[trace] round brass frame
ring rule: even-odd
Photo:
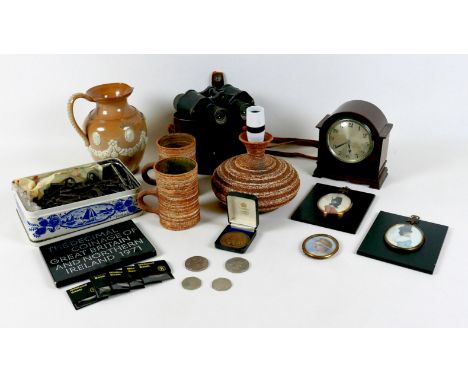
[[[425,242],[426,241],[424,232],[418,227],[413,224],[407,223],[399,223],[391,226],[385,231],[384,238],[385,243],[391,248],[406,252],[413,252],[417,250],[423,246]],[[399,225],[407,225],[418,230],[421,234],[422,235],[422,239],[420,243],[415,246],[406,248],[407,247],[400,247],[393,244],[387,239],[387,233],[394,227]]]
[[[343,193],[329,193],[320,197],[318,201],[317,202],[317,208],[323,213],[324,217],[328,216],[329,215],[336,216],[339,218],[340,218],[352,208],[353,204],[353,203],[350,197],[347,195]],[[326,212],[324,209],[320,208],[320,202],[321,200],[329,195],[332,194],[343,195],[343,196],[348,198],[350,201],[351,202],[349,207],[343,211],[336,214]]]
[[[337,253],[340,247],[338,242],[337,239],[330,235],[324,234],[315,234],[308,237],[303,241],[302,248],[304,254],[315,259],[323,260],[331,257]],[[318,237],[324,237],[329,239],[333,242],[335,243],[336,247],[334,251],[328,254],[324,255],[318,255],[312,252],[308,251],[306,247],[306,243],[312,239],[316,238]]]

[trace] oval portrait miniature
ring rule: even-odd
[[[325,259],[330,257],[336,254],[339,248],[339,244],[337,240],[333,237],[329,235],[323,234],[317,234],[309,237],[304,240],[302,247],[304,253],[309,256],[316,259]]]
[[[425,239],[423,231],[417,227],[413,224],[407,223],[402,223],[391,226],[386,232],[384,238],[386,243],[391,247],[396,249],[400,249],[406,251],[414,251],[420,248],[424,243]]]
[[[329,215],[334,215],[341,216],[351,209],[352,205],[351,199],[346,195],[342,193],[330,193],[323,196],[319,199],[317,203],[317,207],[322,211],[325,216]]]

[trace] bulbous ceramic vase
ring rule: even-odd
[[[266,148],[273,138],[271,134],[266,133],[264,142],[248,142],[246,133],[242,132],[239,137],[240,141],[244,144],[247,150],[247,154],[242,154],[228,159],[215,169],[211,179],[212,188],[216,196],[222,203],[226,204],[226,197],[228,192],[233,191],[255,195],[258,199],[259,211],[264,212],[272,211],[286,204],[294,198],[299,190],[300,182],[297,172],[289,163],[282,159],[266,154],[265,153]]]

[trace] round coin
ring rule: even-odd
[[[212,281],[212,288],[217,291],[224,291],[228,290],[232,287],[232,283],[229,279],[225,278],[218,278]]]
[[[193,290],[198,289],[201,285],[202,283],[200,279],[196,277],[187,277],[181,283],[183,288],[187,290]]]
[[[227,247],[236,248],[242,248],[246,246],[250,240],[250,238],[247,234],[240,232],[235,231],[237,232],[228,232],[222,235],[220,239],[220,243],[225,246]]]
[[[246,259],[239,257],[235,257],[226,261],[225,266],[225,267],[229,272],[236,273],[241,273],[247,271],[249,268],[249,263]]]
[[[185,262],[185,267],[189,270],[195,272],[203,271],[204,270],[208,268],[209,262],[207,258],[200,256],[195,256],[188,258]]]

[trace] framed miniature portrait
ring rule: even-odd
[[[317,207],[322,211],[325,216],[329,214],[334,215],[341,216],[350,210],[353,204],[351,198],[347,195],[343,193],[328,193],[320,198],[317,203]]]
[[[384,236],[385,241],[390,247],[403,250],[408,252],[413,251],[421,247],[424,243],[425,239],[424,234],[421,229],[414,225],[405,223],[400,224],[396,224],[390,227],[386,232]]]
[[[448,226],[421,220],[416,215],[408,216],[404,216],[382,211],[380,211],[357,251],[358,256],[359,255],[393,264],[429,274],[433,274],[440,253],[448,230]]]
[[[323,234],[317,234],[309,237],[304,240],[302,247],[304,253],[309,256],[316,259],[325,259],[330,257],[336,254],[339,248],[339,244],[337,240],[333,237],[329,235]]]
[[[375,196],[374,194],[353,190],[346,187],[339,187],[316,183],[309,193],[293,213],[291,219],[297,221],[349,233],[355,234],[366,214]]]

